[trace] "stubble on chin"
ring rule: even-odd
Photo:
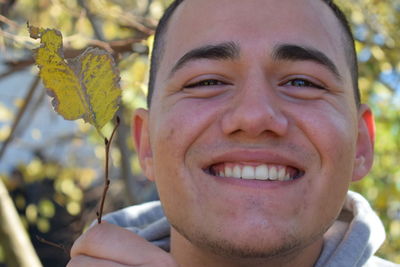
[[[270,261],[279,260],[289,261],[301,252],[304,247],[312,243],[322,237],[323,233],[319,233],[314,236],[308,237],[297,236],[287,232],[280,237],[280,242],[272,241],[266,236],[258,235],[258,239],[251,242],[236,240],[234,235],[231,239],[218,238],[212,237],[203,231],[192,227],[187,231],[176,225],[172,224],[173,229],[178,233],[192,245],[200,250],[217,257],[225,258],[239,262],[241,259],[245,262],[254,261]]]

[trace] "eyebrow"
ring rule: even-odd
[[[336,66],[331,59],[322,52],[314,48],[309,47],[290,44],[280,44],[275,46],[273,50],[272,57],[273,59],[278,60],[301,61],[312,61],[324,66],[340,80],[342,80],[341,76]]]
[[[272,54],[272,58],[275,60],[304,61],[312,61],[326,67],[334,76],[340,80],[343,80],[336,66],[331,59],[322,52],[314,48],[292,44],[279,44],[274,47]],[[240,48],[238,44],[234,42],[225,42],[213,45],[207,45],[192,49],[181,57],[173,67],[170,72],[170,76],[171,76],[185,65],[192,61],[203,59],[224,60],[233,60],[239,58],[240,54]]]
[[[177,62],[172,69],[170,73],[170,77],[171,76],[185,65],[192,61],[203,59],[222,60],[233,60],[238,58],[240,54],[240,50],[239,45],[234,42],[224,42],[219,44],[211,45],[207,45],[193,49],[188,52],[181,57]]]

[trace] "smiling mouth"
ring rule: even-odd
[[[215,164],[209,167],[204,171],[209,174],[218,177],[227,177],[231,178],[252,180],[273,181],[291,181],[300,178],[304,175],[304,171],[298,169],[294,167],[281,165],[271,164],[253,164],[225,163],[218,163],[220,164]]]

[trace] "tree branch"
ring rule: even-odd
[[[94,40],[90,41],[87,47],[92,46],[101,48],[109,52],[111,52],[114,58],[117,58],[119,54],[135,52],[133,46],[133,44],[143,41],[143,38],[127,38],[129,39],[110,41],[111,42],[106,42],[98,40]],[[6,61],[4,64],[10,67],[8,70],[0,74],[0,80],[12,74],[17,71],[20,71],[33,64],[35,60],[31,57],[19,60]],[[65,58],[73,58],[81,54],[86,49],[75,49],[66,47],[64,51]]]
[[[29,267],[41,267],[42,265],[37,255],[23,226],[13,203],[1,179],[0,180],[0,242],[5,250],[6,263],[10,266]]]
[[[132,156],[132,150],[128,147],[127,141],[129,137],[130,131],[130,126],[125,122],[123,113],[125,112],[125,106],[121,103],[118,113],[121,119],[121,123],[116,138],[116,143],[119,149],[121,154],[121,158],[120,177],[124,181],[125,185],[125,193],[128,199],[127,200],[130,205],[137,203],[137,200],[134,193],[135,184],[136,180],[132,173],[130,160]]]
[[[14,135],[19,123],[21,120],[27,108],[27,107],[31,100],[35,91],[38,86],[40,79],[37,75],[33,81],[24,99],[24,102],[17,114],[12,125],[10,133],[6,140],[4,141],[0,150],[0,161],[1,159],[5,153],[8,146],[12,141],[15,136]]]
[[[87,6],[86,2],[83,0],[78,0],[78,4],[85,10],[86,14],[87,17],[91,25],[95,35],[98,40],[104,40],[104,38],[102,30],[98,28],[96,23],[96,19]]]
[[[0,14],[0,22],[4,23],[8,25],[13,28],[17,28],[20,26],[17,23],[10,19],[9,19],[6,17]]]

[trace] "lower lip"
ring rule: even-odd
[[[285,188],[293,186],[302,180],[302,179],[304,175],[298,178],[292,180],[284,181],[258,180],[246,179],[242,179],[227,177],[221,177],[210,175],[210,176],[214,178],[215,181],[219,183],[228,184],[239,187],[262,190],[272,189],[276,190],[281,188]]]

